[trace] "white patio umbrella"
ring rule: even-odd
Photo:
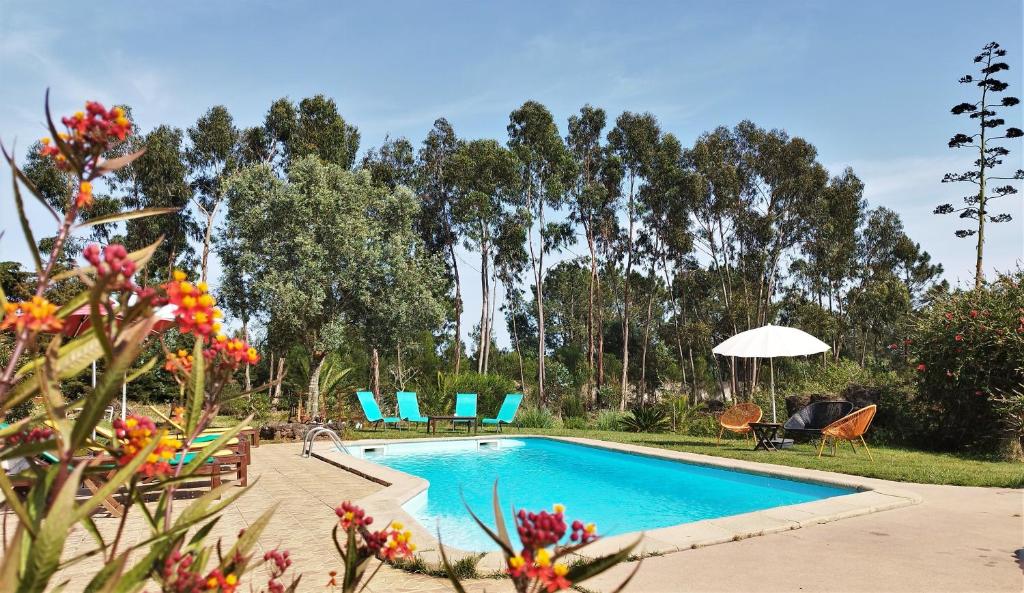
[[[727,339],[713,349],[713,353],[724,356],[747,358],[768,358],[770,362],[772,405],[772,421],[777,422],[775,400],[773,358],[817,354],[829,350],[830,346],[804,331],[794,328],[768,324],[762,327],[739,333]]]

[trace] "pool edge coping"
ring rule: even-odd
[[[363,439],[345,442],[345,446],[358,446],[435,441],[541,438],[702,466],[857,490],[851,494],[636,532],[608,536],[582,550],[588,558],[611,553],[640,540],[634,554],[641,556],[667,554],[750,538],[918,504],[923,500],[919,495],[893,486],[894,482],[825,471],[741,460],[579,437],[521,434],[458,437],[430,437],[407,439]],[[437,536],[403,509],[403,505],[427,489],[430,483],[422,478],[334,450],[312,453],[313,457],[382,485],[383,489],[354,501],[378,519],[401,521],[419,543],[418,553],[426,562],[440,562]],[[496,571],[505,568],[501,552],[488,552],[479,563],[482,568]],[[480,554],[445,546],[445,550],[451,559]]]

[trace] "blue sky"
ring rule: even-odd
[[[1023,11],[1019,1],[989,0],[983,13],[972,2],[395,2],[391,3],[271,2],[78,3],[0,0],[0,139],[23,147],[44,134],[41,105],[44,88],[51,87],[57,114],[72,111],[86,99],[129,104],[144,130],[162,122],[186,127],[213,104],[225,104],[241,126],[259,122],[272,99],[325,93],[336,100],[344,117],[361,130],[363,149],[379,144],[387,134],[420,141],[437,116],[448,117],[461,137],[505,137],[508,113],[528,98],[546,103],[561,124],[585,102],[605,108],[612,118],[623,110],[650,111],[687,145],[703,131],[749,118],[763,127],[783,128],[816,144],[822,162],[835,173],[850,165],[865,182],[868,201],[900,212],[911,236],[945,266],[951,282],[970,281],[973,265],[971,242],[952,237],[958,220],[931,215],[933,206],[968,192],[939,183],[943,173],[969,164],[969,155],[945,147],[958,122],[947,110],[968,96],[956,80],[972,68],[971,58],[987,41],[998,40],[1009,52],[1011,92],[1021,93]],[[1024,253],[1024,221],[1019,200],[1010,209],[1016,219],[993,229],[986,249],[989,270],[1015,267]],[[0,259],[26,259],[9,201],[9,175],[1,172]],[[470,281],[467,291],[466,327],[478,320],[479,291]],[[1011,156],[1020,167],[1022,149]],[[1019,108],[1010,121],[1020,126]]]

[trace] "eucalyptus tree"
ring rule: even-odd
[[[529,257],[525,247],[527,226],[523,220],[526,216],[522,211],[508,211],[501,219],[495,241],[494,270],[496,279],[503,286],[504,297],[503,309],[518,364],[521,388],[526,390],[526,382],[520,331],[517,320],[524,317],[524,303],[523,292],[520,286],[521,280],[529,264]]]
[[[482,374],[487,372],[496,297],[496,289],[494,263],[497,249],[495,245],[506,217],[505,208],[516,191],[518,166],[514,154],[494,140],[475,140],[463,144],[451,158],[450,171],[456,195],[452,210],[453,230],[462,240],[464,247],[480,255],[481,307],[479,341],[477,349],[477,371]]]
[[[287,179],[280,179],[268,165],[251,166],[239,172],[227,186],[230,203],[247,205],[229,208],[227,224],[234,229],[235,246],[249,264],[254,294],[259,295],[262,314],[270,320],[277,339],[302,345],[309,354],[311,373],[308,391],[308,413],[319,414],[319,374],[327,354],[338,348],[354,326],[375,350],[409,327],[432,324],[439,307],[436,297],[438,272],[435,260],[427,254],[412,225],[419,209],[415,196],[405,188],[393,190],[374,183],[367,172],[353,173],[312,156],[292,162]],[[379,377],[379,366],[373,365],[370,378]]]
[[[622,370],[620,384],[621,394],[620,409],[625,410],[628,397],[629,348],[631,316],[631,306],[630,291],[635,255],[634,243],[644,204],[638,199],[650,173],[661,132],[657,121],[651,113],[637,114],[626,111],[616,119],[616,125],[608,134],[609,147],[622,163],[627,227],[621,250],[625,259],[622,304]]]
[[[686,381],[685,361],[682,342],[682,326],[686,324],[687,310],[679,310],[676,296],[680,295],[673,285],[673,279],[680,273],[686,272],[693,247],[693,239],[690,222],[692,192],[687,191],[687,184],[692,182],[692,177],[682,167],[682,147],[676,136],[666,132],[659,140],[651,159],[648,176],[648,182],[639,193],[639,198],[643,203],[643,234],[646,256],[649,266],[647,285],[656,286],[654,279],[660,266],[664,283],[664,293],[668,298],[668,306],[673,314],[676,346],[683,383]],[[646,336],[650,334],[652,302],[648,302],[648,316],[644,324]],[[642,358],[646,358],[647,342],[645,338]],[[648,295],[655,295],[658,291],[651,290]]]
[[[185,159],[184,134],[180,129],[162,125],[144,135],[131,135],[121,146],[127,153],[145,149],[145,153],[127,166],[114,172],[108,179],[115,193],[127,209],[167,207],[180,209],[174,214],[139,218],[126,221],[124,245],[130,252],[152,244],[163,237],[147,268],[143,283],[151,282],[150,274],[155,274],[157,279],[168,278],[175,267],[192,268],[195,264],[193,242],[201,237],[200,229],[188,208],[193,193],[188,181],[188,166]]]
[[[208,275],[208,262],[215,218],[224,198],[224,184],[227,177],[233,173],[239,164],[238,149],[240,135],[227,108],[218,105],[211,108],[187,131],[191,145],[185,150],[185,158],[190,170],[193,203],[204,220],[204,225],[201,258],[201,279],[206,282]]]
[[[794,261],[790,268],[791,274],[796,281],[804,281],[812,299],[835,320],[829,324],[833,357],[838,358],[845,329],[844,296],[849,283],[855,275],[857,263],[858,232],[865,217],[866,202],[863,197],[864,185],[851,169],[847,168],[842,174],[832,178],[826,188],[815,202],[811,215],[811,225],[799,248],[803,258]]]
[[[386,137],[380,148],[370,148],[362,159],[361,167],[369,171],[374,181],[393,189],[399,185],[403,185],[409,188],[415,188],[417,172],[415,151],[411,142],[403,137],[392,139]]]
[[[338,165],[346,169],[351,169],[355,162],[361,137],[356,127],[348,124],[340,114],[335,101],[321,94],[299,100],[298,105],[284,97],[273,102],[265,118],[263,141],[267,143],[271,154],[277,155],[282,169],[286,170],[291,163],[305,156],[316,156],[324,162]]]
[[[450,162],[463,143],[457,136],[451,124],[445,118],[438,118],[428,133],[418,153],[416,164],[417,172],[416,185],[421,201],[420,213],[416,222],[416,227],[429,253],[439,257],[444,264],[447,278],[454,287],[454,335],[452,341],[455,374],[460,371],[462,353],[461,320],[463,309],[460,272],[456,250],[458,239],[454,229],[453,209],[456,198]]]
[[[978,78],[971,74],[964,75],[958,82],[977,86],[980,94],[975,102],[963,102],[953,107],[951,113],[955,115],[966,115],[976,122],[971,126],[978,131],[971,133],[957,133],[948,141],[949,148],[969,148],[977,152],[972,168],[964,172],[946,173],[942,183],[964,182],[974,184],[978,188],[962,198],[966,206],[957,208],[947,203],[934,208],[936,214],[959,213],[960,219],[974,219],[977,224],[976,228],[956,230],[955,235],[961,238],[976,236],[976,257],[975,286],[980,287],[984,281],[983,258],[986,224],[1011,221],[1012,217],[1008,212],[993,214],[990,205],[993,200],[1017,194],[1018,190],[1011,184],[989,188],[989,182],[1024,180],[1024,169],[1019,168],[1010,176],[997,176],[992,173],[1011,152],[997,141],[1020,138],[1024,133],[1020,128],[1010,127],[1000,130],[1007,123],[999,114],[1000,109],[1019,105],[1019,98],[1009,96],[996,97],[1010,86],[995,75],[1009,70],[1009,65],[1002,60],[1008,52],[995,42],[987,43],[974,59],[979,69]]]
[[[510,114],[510,122],[507,129],[509,137],[508,145],[517,158],[520,190],[513,203],[522,210],[527,231],[527,249],[533,276],[537,304],[538,342],[538,403],[543,406],[546,402],[545,391],[544,284],[544,255],[559,249],[571,235],[571,229],[564,224],[548,222],[545,218],[547,208],[558,209],[563,205],[567,189],[574,173],[574,163],[562,139],[552,116],[546,107],[536,101],[528,101]],[[538,230],[535,240],[534,227]]]
[[[616,201],[619,197],[618,178],[609,184],[607,176],[615,170],[609,167],[609,152],[601,143],[606,123],[606,112],[602,109],[588,105],[581,107],[579,114],[569,116],[566,143],[576,163],[576,175],[571,191],[570,220],[583,229],[589,254],[588,300],[587,315],[587,342],[588,390],[592,402],[596,396],[596,388],[600,388],[604,366],[599,360],[595,366],[595,358],[600,358],[596,349],[598,341],[602,341],[603,330],[601,320],[596,314],[600,288],[599,259],[603,235],[607,234],[607,227],[615,225]],[[600,371],[595,382],[595,368]]]

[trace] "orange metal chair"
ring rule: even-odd
[[[869,428],[877,409],[877,405],[870,405],[857,410],[825,427],[822,431],[822,439],[819,448],[818,457],[820,458],[828,440],[832,438],[832,452],[835,456],[836,445],[837,441],[846,441],[850,443],[855,453],[856,451],[855,441],[859,439],[868,455],[869,460],[873,461],[870,451],[863,436]]]
[[[725,411],[719,418],[719,422],[721,427],[718,439],[718,444],[721,444],[721,438],[726,430],[739,434],[747,435],[751,433],[750,422],[758,422],[762,418],[763,412],[760,407],[753,403],[743,403],[737,404]]]

